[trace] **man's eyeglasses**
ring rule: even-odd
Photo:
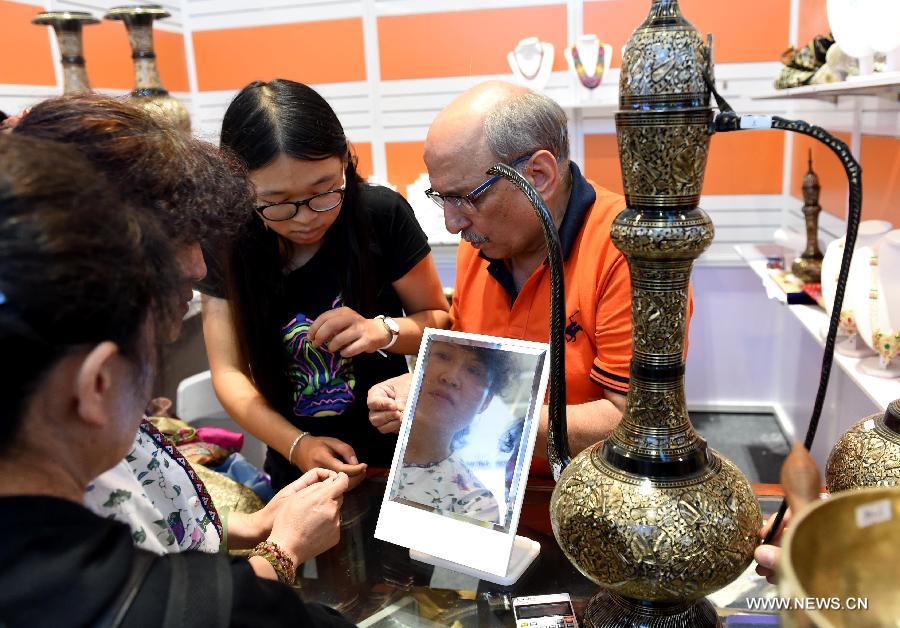
[[[314,212],[326,212],[334,209],[341,204],[346,190],[346,182],[339,188],[324,192],[299,201],[287,201],[256,207],[256,211],[264,218],[270,221],[284,221],[294,218],[304,205]]]
[[[446,195],[436,192],[431,187],[425,191],[425,195],[435,203],[439,207],[443,209],[449,204],[454,209],[464,212],[471,212],[475,210],[475,201],[482,195],[495,183],[502,177],[496,175],[491,177],[467,194],[463,195]],[[513,161],[510,166],[514,168],[528,161],[532,155],[525,155]]]

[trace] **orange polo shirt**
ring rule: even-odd
[[[566,334],[566,404],[575,405],[603,398],[603,387],[623,395],[628,392],[631,355],[631,296],[628,263],[610,239],[611,222],[625,206],[624,197],[595,185],[584,178],[575,164],[571,164],[573,183],[568,205],[559,231],[564,263]],[[550,270],[546,263],[539,265],[517,294],[511,273],[503,260],[488,260],[468,243],[462,242],[458,250],[456,284],[450,313],[453,330],[544,342],[549,342]],[[550,471],[545,458],[538,452],[531,472],[545,474]]]

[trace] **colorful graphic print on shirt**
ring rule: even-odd
[[[284,344],[288,353],[289,361],[286,374],[292,385],[293,409],[294,415],[298,417],[325,417],[343,414],[353,404],[356,379],[351,361],[322,347],[316,349],[308,338],[308,331],[314,320],[299,312],[282,330]],[[342,305],[341,297],[337,296],[331,308],[336,308]]]

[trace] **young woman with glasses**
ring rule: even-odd
[[[348,473],[352,486],[363,479],[367,465],[390,466],[396,438],[380,434],[369,422],[365,396],[371,385],[408,370],[403,355],[417,352],[424,327],[449,327],[448,307],[425,236],[404,198],[388,189],[364,184],[358,175],[345,133],[334,111],[319,94],[304,84],[278,79],[267,83],[254,81],[239,92],[225,113],[220,141],[246,164],[258,203],[234,246],[207,259],[210,273],[202,285],[204,331],[214,386],[221,402],[235,420],[269,446],[266,464],[276,490],[313,466]]]

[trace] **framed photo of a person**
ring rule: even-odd
[[[549,345],[541,343],[426,328],[417,361],[375,535],[379,538],[478,571],[501,576],[505,575],[513,546],[549,371]]]

